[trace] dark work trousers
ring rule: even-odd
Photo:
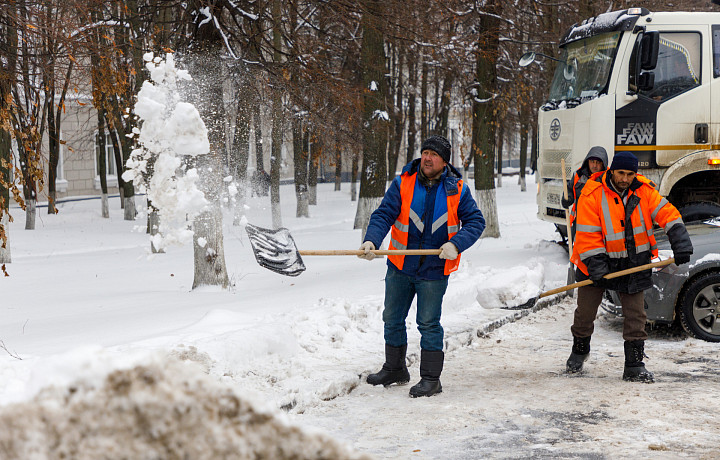
[[[578,288],[577,305],[574,315],[574,321],[570,331],[574,337],[590,337],[594,330],[594,321],[605,290],[594,286],[590,285]],[[644,307],[644,294],[642,291],[634,294],[619,293],[624,320],[623,327],[623,337],[625,341],[644,340],[648,339],[645,327],[647,317]]]

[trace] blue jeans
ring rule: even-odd
[[[407,275],[392,267],[388,266],[385,282],[385,298],[383,315],[385,343],[396,348],[407,344],[407,334],[405,321],[414,298],[417,294],[417,327],[421,335],[421,349],[429,351],[443,351],[443,344],[444,332],[440,322],[443,297],[446,291],[448,283],[448,278],[437,280],[421,280]]]

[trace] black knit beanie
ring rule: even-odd
[[[613,158],[612,163],[609,169],[612,170],[619,170],[617,169],[632,171],[637,173],[638,169],[638,161],[637,157],[630,152],[626,151],[620,151],[615,154]]]
[[[431,150],[436,152],[446,163],[450,163],[451,150],[451,146],[449,142],[445,137],[437,135],[433,135],[423,141],[420,151],[421,153],[426,150]]]

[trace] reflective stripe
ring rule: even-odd
[[[647,233],[647,229],[644,217],[645,215],[642,209],[641,203],[638,203],[637,208],[639,214],[640,224],[640,230],[642,230],[638,233]]]
[[[641,234],[646,233],[645,226],[643,225],[639,225],[641,226],[635,227],[633,229],[633,235],[637,235]]]
[[[579,254],[580,257],[582,261],[583,260],[592,256],[599,254],[607,253],[606,249],[603,247],[599,248],[595,248]]]
[[[624,240],[625,237],[624,232],[621,232],[617,233],[607,234],[605,238],[607,242],[608,241],[617,241]]]
[[[578,224],[576,227],[576,231],[578,232],[595,233],[601,233],[603,229],[599,226],[584,225]]]
[[[403,224],[398,220],[396,220],[394,224],[394,227],[398,230],[402,232],[408,232],[409,230],[409,224],[405,225]]]
[[[636,249],[636,253],[644,252],[645,251],[649,251],[651,247],[649,242],[635,247],[637,248]]]
[[[409,217],[421,233],[424,231],[424,224],[421,219],[417,214],[412,208],[410,208],[409,213]]]
[[[431,231],[434,233],[441,227],[447,223],[448,219],[448,213],[446,212],[435,221],[432,225]],[[450,231],[448,228],[448,233],[450,233]]]
[[[606,195],[601,188],[601,193],[602,197],[601,204],[603,215],[603,219],[605,223],[605,230],[606,240],[613,241],[624,238],[624,234],[619,238],[616,236],[619,235],[615,233],[612,224],[612,217]]]
[[[664,230],[666,233],[676,224],[681,224],[683,223],[682,218],[679,218],[667,223],[664,228]]]
[[[628,257],[628,254],[626,250],[624,250],[622,251],[612,252],[608,252],[609,257],[612,258],[623,258]]]
[[[404,250],[407,249],[407,246],[398,242],[398,241],[393,238],[391,238],[391,240],[392,246],[391,244],[392,249]]]
[[[670,202],[666,199],[664,198],[663,197],[657,206],[653,211],[651,214],[652,221],[653,220],[654,222],[658,213],[665,205],[669,203]]]
[[[458,226],[460,225],[451,225],[453,226],[448,226],[448,234],[453,234],[458,232],[460,227]]]

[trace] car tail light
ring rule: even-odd
[[[720,165],[720,158],[710,158],[712,159],[708,159],[708,165]]]

